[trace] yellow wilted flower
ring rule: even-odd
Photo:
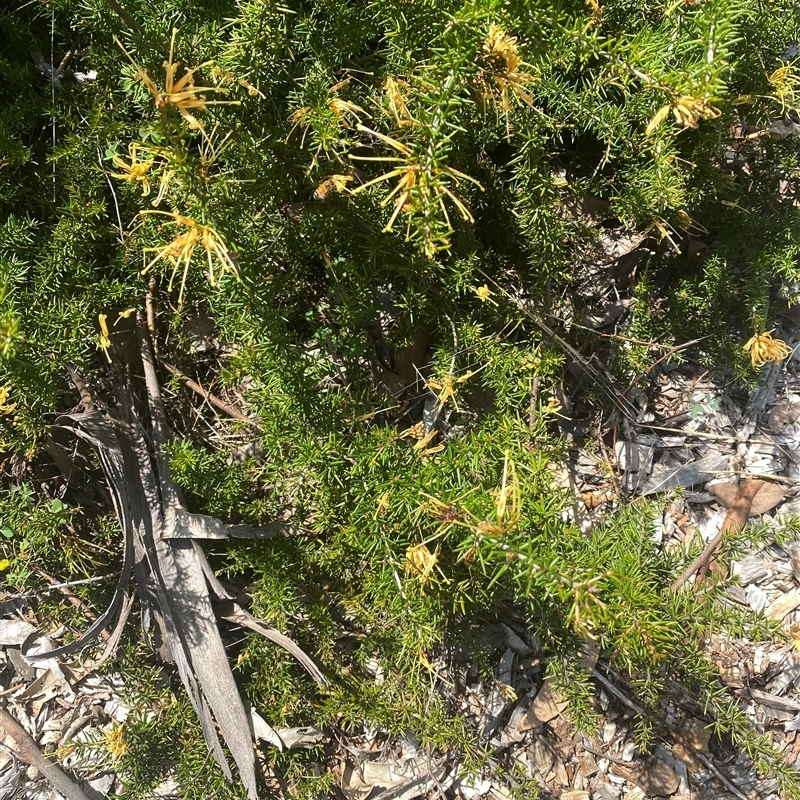
[[[754,335],[742,348],[750,354],[751,360],[753,367],[760,367],[770,361],[774,362],[778,362],[791,355],[792,350],[782,339],[772,339],[772,330],[763,333]]]
[[[111,363],[111,358],[108,351],[111,345],[110,336],[107,321],[107,314],[98,314],[98,322],[100,330],[100,333],[97,347],[103,351],[109,363]]]
[[[789,63],[781,62],[782,66],[775,70],[768,78],[769,83],[773,90],[774,96],[781,104],[782,113],[785,113],[788,108],[793,108],[797,104],[798,96],[800,92],[800,76],[795,68],[799,60],[796,60]]]
[[[497,100],[502,111],[507,113],[510,109],[511,95],[515,95],[530,107],[533,103],[533,97],[527,88],[536,81],[534,75],[523,68],[530,67],[520,57],[516,37],[511,37],[496,24],[492,23],[485,39],[480,59],[483,67],[483,73],[481,77],[481,93],[485,101]]]
[[[697,129],[700,121],[718,118],[721,114],[720,110],[713,106],[708,98],[686,95],[677,98],[660,109],[648,125],[645,132],[649,137],[661,125],[671,110],[677,123],[685,127]]]
[[[458,385],[466,381],[475,374],[473,371],[468,371],[457,378],[452,373],[447,373],[439,378],[432,378],[427,381],[428,387],[438,393],[437,400],[439,406],[444,406],[450,399],[454,400],[454,408],[459,409],[454,399],[456,395],[458,391]]]
[[[448,229],[453,230],[444,202],[445,196],[452,201],[465,221],[474,222],[471,213],[449,186],[457,186],[460,180],[469,181],[482,190],[480,183],[473,178],[451,167],[442,164],[438,155],[434,152],[435,144],[430,142],[416,148],[359,124],[358,130],[372,135],[396,151],[400,156],[380,156],[370,157],[350,155],[352,160],[398,163],[397,167],[355,188],[351,193],[355,194],[381,182],[397,178],[397,183],[381,204],[386,205],[394,200],[393,211],[382,232],[387,232],[391,230],[400,212],[428,217],[440,211]],[[426,235],[424,243],[426,254],[432,256],[438,247],[428,224],[425,228]]]
[[[128,146],[129,164],[118,154],[113,154],[112,163],[123,171],[119,173],[110,173],[111,176],[129,182],[138,182],[142,184],[143,196],[150,195],[150,181],[148,173],[154,162],[153,158],[140,159],[139,154],[142,145],[132,141]]]
[[[427,546],[424,544],[411,545],[407,548],[405,566],[406,571],[418,577],[419,581],[424,585],[431,580],[431,575],[436,566],[438,561],[438,557],[436,553],[431,553]]]
[[[340,98],[337,93],[350,84],[350,77],[348,77],[332,86],[328,91],[328,98],[325,105],[330,112],[336,125],[340,128],[348,129],[352,127],[352,122],[359,123],[362,116],[367,118],[371,117],[367,111],[353,102]],[[288,139],[297,127],[301,127],[304,131],[300,147],[304,146],[306,132],[314,120],[315,109],[310,106],[301,106],[290,115],[289,119],[293,124]],[[321,120],[318,116],[318,124],[324,120],[324,115]]]
[[[6,415],[11,413],[16,407],[16,403],[8,403],[8,401],[11,391],[10,387],[4,386],[0,388],[0,413]]]
[[[194,117],[194,112],[207,110],[209,105],[230,104],[239,104],[239,101],[210,101],[205,99],[204,92],[218,92],[227,93],[227,89],[220,87],[199,87],[194,85],[194,74],[212,62],[205,62],[194,68],[186,70],[180,79],[176,80],[176,75],[181,63],[173,61],[174,45],[178,30],[173,28],[168,60],[163,62],[165,73],[165,85],[163,90],[158,87],[145,68],[137,64],[117,39],[116,41],[136,69],[135,76],[142,81],[153,97],[158,111],[165,111],[172,107],[177,110],[192,129],[202,129],[201,123]]]
[[[142,274],[146,273],[160,260],[169,261],[173,267],[167,291],[172,291],[174,280],[179,268],[183,265],[183,269],[178,301],[178,307],[182,307],[183,297],[189,264],[198,244],[205,250],[208,264],[208,279],[213,288],[216,284],[214,269],[214,261],[218,262],[223,272],[228,271],[239,279],[238,269],[232,259],[224,239],[212,226],[199,223],[195,220],[175,212],[143,211],[139,214],[161,214],[171,219],[163,224],[183,226],[186,230],[164,246],[145,248],[145,252],[155,252],[155,257],[142,269]]]
[[[496,301],[492,299],[493,293],[485,284],[479,287],[471,287],[476,296],[483,302],[488,302],[494,306],[498,305]]]
[[[11,562],[7,559],[3,558],[4,559],[0,559],[0,571],[4,571],[7,569],[11,566]]]
[[[128,146],[129,163],[125,161],[120,155],[115,153],[112,158],[112,163],[122,171],[118,173],[110,172],[111,176],[127,182],[135,182],[142,184],[142,195],[145,197],[149,195],[151,190],[151,176],[150,171],[155,162],[155,157],[141,158],[139,153],[149,150],[138,142],[131,142]],[[162,172],[159,182],[159,192],[152,204],[157,205],[161,202],[171,180],[173,173],[166,169]]]
[[[414,126],[415,122],[407,106],[404,95],[401,91],[401,86],[408,89],[409,85],[404,81],[399,81],[389,76],[385,81],[384,86],[391,114],[394,118],[396,123],[400,128],[404,128]]]

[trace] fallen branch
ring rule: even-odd
[[[188,511],[179,488],[172,479],[165,448],[170,435],[147,328],[140,317],[138,326],[149,419],[137,408],[134,398],[139,394],[127,382],[115,381],[116,408],[64,415],[55,424],[91,445],[97,452],[124,537],[124,558],[120,579],[110,607],[76,641],[42,654],[30,654],[31,647],[40,634],[34,631],[23,644],[21,652],[31,659],[54,658],[74,652],[93,640],[109,620],[117,619],[101,661],[113,653],[132,604],[127,582],[133,570],[142,605],[145,636],[153,619],[160,632],[162,658],[174,662],[201,725],[209,750],[229,780],[233,777],[220,738],[224,741],[251,800],[258,798],[252,725],[233,676],[215,618],[212,599],[231,601],[231,595],[215,576],[197,540],[206,539],[261,538],[300,531],[296,527],[279,522],[260,527],[238,524],[228,525],[209,516]],[[227,619],[257,632],[289,651],[321,686],[326,680],[311,659],[290,639],[234,604],[224,607]]]

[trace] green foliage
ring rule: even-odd
[[[649,535],[650,506],[634,505],[586,538],[577,530],[554,474],[565,456],[552,416],[572,359],[530,317],[559,316],[566,297],[580,314],[591,304],[575,290],[604,231],[569,208],[586,196],[606,204],[609,224],[633,227],[648,237],[648,251],[624,288],[635,301],[626,347],[611,353],[627,386],[659,356],[688,339],[700,340],[688,356],[736,366],[738,376],[753,379],[740,346],[753,332],[766,330],[798,279],[798,140],[764,136],[768,124],[797,108],[795,67],[781,60],[787,31],[800,29],[798,4],[781,0],[764,13],[758,0],[560,2],[479,0],[403,3],[392,0],[125,2],[122,15],[104,0],[34,2],[0,15],[0,449],[33,453],[67,396],[63,365],[72,361],[104,389],[106,370],[128,362],[124,312],[139,307],[152,279],[162,358],[252,413],[259,430],[209,425],[208,409],[193,406],[177,379],[170,386],[177,430],[168,456],[192,506],[236,522],[288,521],[302,530],[292,537],[208,549],[218,570],[246,584],[256,612],[311,651],[333,678],[329,696],[315,696],[294,663],[261,640],[247,639],[235,653],[242,684],[275,724],[381,725],[395,732],[415,731],[428,747],[455,742],[477,763],[480,749],[439,684],[432,661],[466,636],[473,621],[514,603],[543,642],[576,720],[586,728],[596,722],[591,682],[580,662],[589,642],[627,683],[643,710],[637,731],[642,745],[651,742],[660,699],[678,679],[702,695],[715,683],[701,645],[712,631],[765,636],[770,629],[721,605],[722,586],[711,587],[701,600],[668,587],[691,553],[663,553]],[[114,535],[93,543],[69,530],[79,515],[68,494],[59,508],[18,487],[2,490],[2,553],[15,586],[28,582],[31,551],[61,575],[92,568]],[[184,742],[186,756],[174,755],[185,796],[224,796],[179,698],[165,729],[181,733],[167,742],[145,713],[130,722],[131,796],[144,796],[164,770],[140,761],[149,748]],[[760,766],[775,771],[791,794],[791,775],[716,693],[707,712]],[[303,796],[325,791],[324,778],[307,779],[310,755],[269,756]],[[30,59],[32,49],[57,62],[71,50],[70,69],[97,77],[53,83]],[[594,335],[561,333],[588,354],[602,346]],[[213,329],[199,349],[190,328],[199,319]],[[231,454],[255,439],[261,454],[241,462]],[[201,769],[213,787],[191,780]]]

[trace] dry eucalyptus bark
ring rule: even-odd
[[[29,635],[22,650],[31,658],[52,658],[75,652],[94,639],[108,624],[115,622],[109,646],[100,661],[110,656],[131,608],[129,579],[135,573],[146,636],[155,620],[161,657],[175,663],[203,730],[207,745],[229,780],[232,774],[223,751],[217,730],[228,748],[251,800],[257,797],[252,721],[235,683],[215,618],[215,604],[222,617],[261,634],[293,654],[320,686],[326,681],[312,660],[290,639],[239,607],[215,576],[197,540],[235,537],[262,538],[292,531],[293,527],[275,524],[260,528],[243,525],[227,525],[206,515],[189,512],[172,477],[164,451],[168,429],[147,331],[141,323],[138,328],[150,423],[149,430],[137,409],[129,381],[118,381],[115,387],[116,407],[103,412],[90,403],[87,411],[61,416],[55,423],[91,445],[97,451],[124,537],[123,566],[117,588],[109,607],[78,640],[46,653],[32,654],[29,650],[40,634]]]

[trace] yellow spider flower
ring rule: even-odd
[[[407,548],[406,555],[405,568],[407,572],[415,575],[423,586],[431,580],[432,573],[436,567],[438,561],[438,557],[436,553],[431,553],[427,546],[424,544],[411,545]]]
[[[792,350],[783,340],[771,338],[772,330],[759,334],[755,334],[742,348],[750,354],[752,366],[755,368],[760,367],[771,361],[776,362],[781,361],[792,354]]]
[[[533,96],[527,89],[535,80],[534,75],[522,69],[529,66],[522,61],[517,44],[517,38],[509,36],[497,25],[492,23],[485,39],[481,55],[481,62],[483,66],[483,73],[481,77],[481,93],[485,102],[492,100],[498,101],[500,108],[504,113],[509,113],[511,106],[511,98],[514,94],[528,106],[533,106]]]
[[[473,532],[475,539],[462,558],[465,562],[472,560],[480,540],[484,537],[501,538],[507,533],[515,529],[519,523],[522,509],[521,492],[512,459],[505,455],[501,485],[491,493],[495,499],[494,516],[481,519],[461,505],[447,504],[423,492],[426,501],[420,509],[441,522],[434,535],[438,537],[446,533],[455,526],[463,527]]]
[[[134,182],[142,184],[142,196],[146,197],[150,195],[152,178],[151,170],[156,162],[150,149],[136,142],[128,144],[128,152],[129,162],[125,161],[119,154],[113,154],[112,163],[123,171],[118,173],[113,172],[109,173],[112,177],[129,182]],[[157,197],[152,201],[152,205],[157,206],[163,198],[173,175],[173,170],[163,169],[159,181],[159,189]],[[147,152],[152,156],[148,158],[142,158],[140,153]],[[169,151],[164,151],[165,156],[169,155]]]
[[[476,296],[483,302],[488,302],[492,305],[496,306],[498,305],[496,301],[492,299],[494,293],[490,290],[486,284],[479,287],[471,287]]]
[[[139,157],[140,151],[146,149],[136,142],[130,142],[128,148],[129,164],[120,155],[115,153],[111,162],[123,172],[117,173],[108,173],[113,177],[130,182],[137,182],[142,184],[142,196],[149,196],[151,188],[149,172],[154,163],[154,158],[143,159]]]
[[[457,185],[460,180],[466,180],[483,189],[477,180],[451,167],[438,164],[436,158],[431,157],[432,144],[416,149],[395,139],[359,124],[358,130],[372,135],[396,151],[400,156],[382,156],[370,157],[349,155],[354,160],[398,163],[397,167],[353,189],[353,195],[374,185],[398,177],[397,183],[382,202],[384,206],[393,201],[393,211],[382,232],[389,232],[401,211],[408,214],[417,213],[428,217],[437,206],[441,211],[448,228],[453,230],[444,202],[445,196],[452,201],[465,221],[474,222],[472,215],[462,201],[457,197],[448,184]],[[432,256],[436,249],[433,238],[426,238],[425,245],[426,253]]]
[[[359,123],[362,115],[368,119],[371,115],[364,109],[351,101],[345,100],[336,95],[339,90],[348,86],[351,78],[346,78],[334,85],[328,90],[329,96],[326,102],[326,107],[331,113],[335,125],[341,128],[350,129],[353,121]],[[294,124],[287,139],[291,137],[296,128],[300,127],[304,131],[301,141],[301,147],[304,146],[306,133],[315,120],[315,109],[310,106],[303,106],[294,111],[288,119]],[[317,115],[317,125],[325,123],[324,117]]]
[[[185,70],[182,76],[176,80],[176,75],[181,63],[173,61],[174,45],[178,30],[173,28],[168,61],[164,61],[165,77],[164,90],[160,89],[145,69],[136,63],[119,41],[115,39],[136,69],[135,76],[142,81],[155,100],[156,108],[163,112],[171,108],[176,109],[192,129],[197,130],[203,128],[193,113],[207,110],[208,106],[223,104],[239,104],[238,101],[207,100],[203,93],[208,92],[218,92],[227,93],[227,89],[220,87],[195,87],[194,76],[196,72],[212,62],[205,62],[194,68]]]
[[[208,268],[208,278],[212,287],[217,285],[214,270],[214,260],[218,262],[223,272],[227,271],[231,273],[239,280],[239,273],[223,238],[212,226],[199,223],[195,220],[175,212],[143,211],[139,214],[160,214],[172,218],[164,224],[180,226],[186,229],[165,246],[145,248],[145,252],[155,252],[155,257],[142,269],[142,274],[146,273],[160,260],[169,261],[173,267],[167,291],[172,291],[174,280],[179,268],[183,265],[183,269],[178,300],[178,308],[182,307],[186,280],[189,266],[196,247],[200,245],[206,252]]]
[[[384,83],[384,87],[389,105],[390,112],[398,127],[405,128],[413,126],[416,123],[408,108],[404,97],[401,91],[401,86],[404,88],[409,88],[409,84],[403,80],[399,81],[389,76]]]
[[[458,391],[458,385],[466,381],[476,373],[469,371],[457,378],[453,375],[448,373],[439,378],[433,378],[427,381],[427,384],[430,389],[438,392],[437,399],[439,406],[443,406],[452,398],[454,402],[454,406],[458,411],[458,407],[454,399]]]
[[[800,90],[800,76],[796,70],[798,59],[788,63],[781,62],[781,66],[772,73],[768,78],[769,83],[773,90],[774,96],[781,104],[781,111],[785,114],[787,110],[796,107]]]
[[[8,403],[8,401],[11,391],[10,387],[4,386],[0,388],[0,414],[7,415],[11,413],[16,407],[16,403]]]
[[[115,762],[127,753],[127,745],[124,726],[120,724],[114,723],[105,735],[105,746]]]

